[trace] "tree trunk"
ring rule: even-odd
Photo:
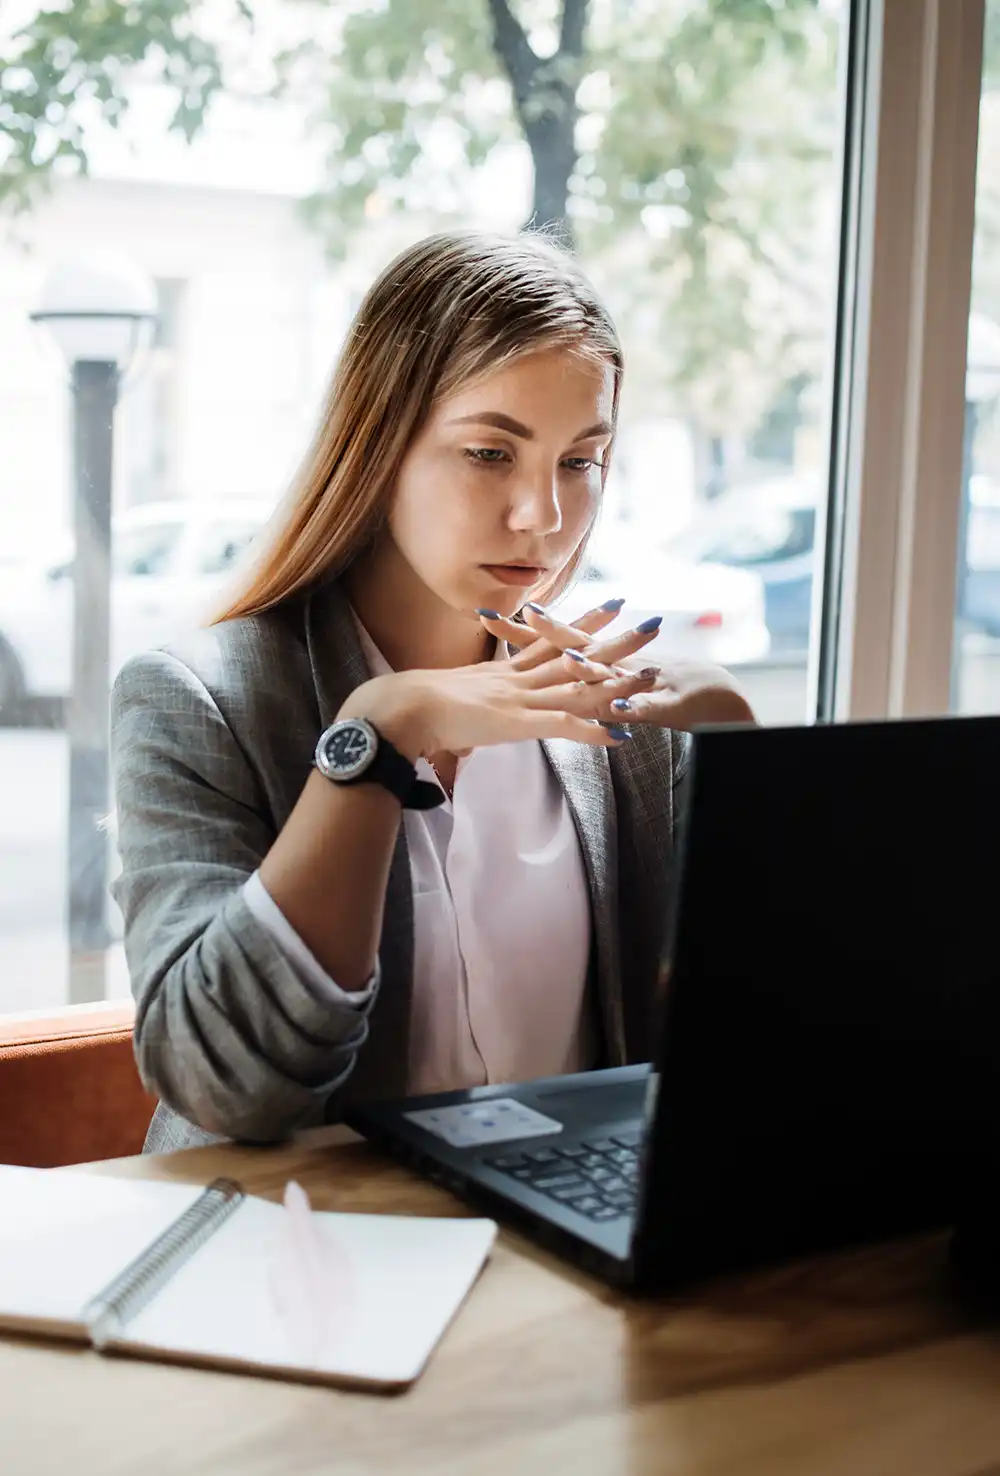
[[[526,225],[534,229],[546,229],[566,246],[572,248],[575,244],[568,213],[569,180],[576,163],[575,128],[578,111],[573,98],[553,97],[553,106],[526,127],[525,132],[532,156],[534,180],[532,214]]]
[[[521,26],[511,11],[507,0],[488,0],[493,26],[493,47],[509,78],[517,117],[532,155],[534,181],[532,212],[526,226],[547,230],[569,248],[575,244],[568,216],[569,181],[577,160],[575,132],[578,115],[576,92],[580,77],[589,0],[563,0],[559,48],[553,56],[541,59],[532,49]]]

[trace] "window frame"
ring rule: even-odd
[[[809,681],[811,714],[820,720],[853,720],[944,713],[950,710],[964,432],[967,329],[970,306],[985,0],[854,0],[848,41],[841,282],[831,396],[831,455],[822,576],[816,583]]]
[[[842,137],[839,284],[828,359],[829,469],[827,496],[818,498],[808,683],[810,721],[873,719],[950,712],[954,650],[958,639],[955,606],[965,426],[965,381],[975,216],[985,0],[850,0],[841,52]],[[70,999],[87,999],[105,980],[86,958],[78,980],[70,979]]]

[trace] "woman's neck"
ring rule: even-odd
[[[447,606],[420,580],[388,539],[358,561],[346,572],[343,582],[353,608],[374,643],[394,671],[417,669],[442,669],[471,664],[488,658],[494,650],[494,641],[473,617],[464,615]]]

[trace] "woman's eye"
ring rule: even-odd
[[[475,464],[482,466],[497,466],[509,462],[513,459],[509,452],[503,448],[487,447],[466,447],[463,454]],[[593,468],[600,468],[601,463],[593,458],[585,457],[571,457],[562,459],[561,467],[574,474],[586,474]]]
[[[473,461],[482,465],[493,465],[503,462],[507,457],[507,452],[500,448],[471,447],[466,449],[465,454]]]

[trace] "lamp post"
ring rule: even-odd
[[[122,377],[138,347],[149,337],[157,315],[154,286],[128,261],[103,257],[98,261],[68,261],[54,267],[46,279],[32,321],[46,325],[70,367],[73,414],[73,521],[74,525],[72,679],[66,710],[66,727],[69,744],[69,788],[67,906],[70,951],[68,997],[71,1004],[105,997],[106,984],[108,844],[102,821],[109,811],[108,708],[110,686],[111,524],[114,417]]]

